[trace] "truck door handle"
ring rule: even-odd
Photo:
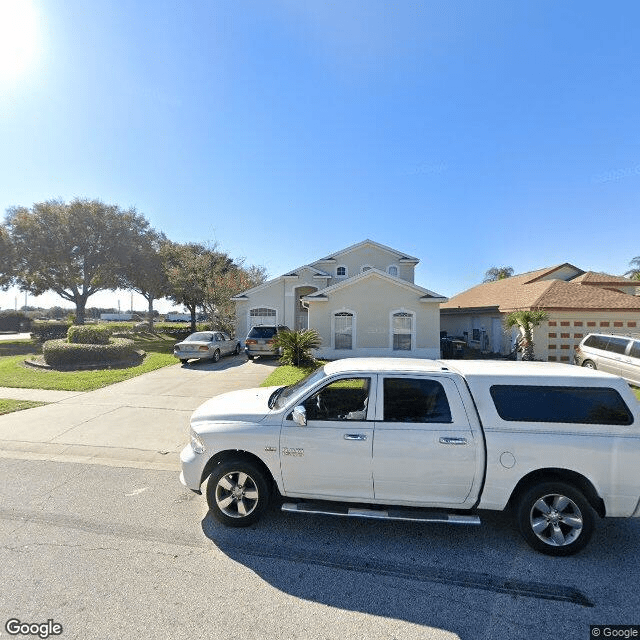
[[[362,441],[366,441],[367,439],[367,435],[363,434],[344,434],[344,439],[347,440]]]
[[[462,437],[439,437],[439,444],[454,445],[467,445],[467,439]]]

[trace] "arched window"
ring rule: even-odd
[[[254,308],[249,311],[249,329],[257,325],[273,325],[277,324],[277,310],[270,308],[264,308]]]
[[[413,346],[414,320],[413,313],[401,311],[392,314],[392,326],[393,350],[412,350]]]
[[[346,266],[338,266],[336,269],[336,277],[342,279],[346,278],[348,274]]]
[[[353,347],[353,321],[354,317],[352,313],[348,312],[339,312],[334,314],[334,342],[336,350],[351,350]]]
[[[396,265],[392,265],[388,267],[387,271],[389,275],[396,277],[398,277],[398,268]]]

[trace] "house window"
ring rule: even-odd
[[[334,334],[335,350],[351,350],[353,347],[353,314],[348,312],[339,312],[334,315]]]
[[[398,277],[398,267],[395,265],[390,265],[387,270],[389,275],[393,276],[394,277]]]
[[[277,313],[275,309],[269,308],[254,308],[249,311],[249,329],[257,325],[273,325],[277,324],[276,321]]]
[[[393,350],[412,350],[413,319],[413,314],[405,312],[395,312],[392,317],[393,345]]]
[[[339,278],[346,278],[347,276],[347,267],[343,266],[338,266],[336,270],[336,277]]]

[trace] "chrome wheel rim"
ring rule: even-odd
[[[231,518],[242,518],[251,514],[257,506],[259,498],[259,492],[255,482],[247,473],[236,471],[225,475],[218,480],[215,493],[216,504],[222,513]]]
[[[569,498],[560,494],[548,494],[535,501],[530,513],[530,524],[534,533],[541,541],[550,546],[565,546],[574,542],[580,535],[583,529],[584,523],[582,514],[577,504]]]

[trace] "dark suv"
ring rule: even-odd
[[[290,330],[287,326],[281,325],[255,325],[249,332],[245,340],[245,353],[250,361],[259,356],[279,356],[278,352],[274,347],[274,341],[277,334],[281,332]]]

